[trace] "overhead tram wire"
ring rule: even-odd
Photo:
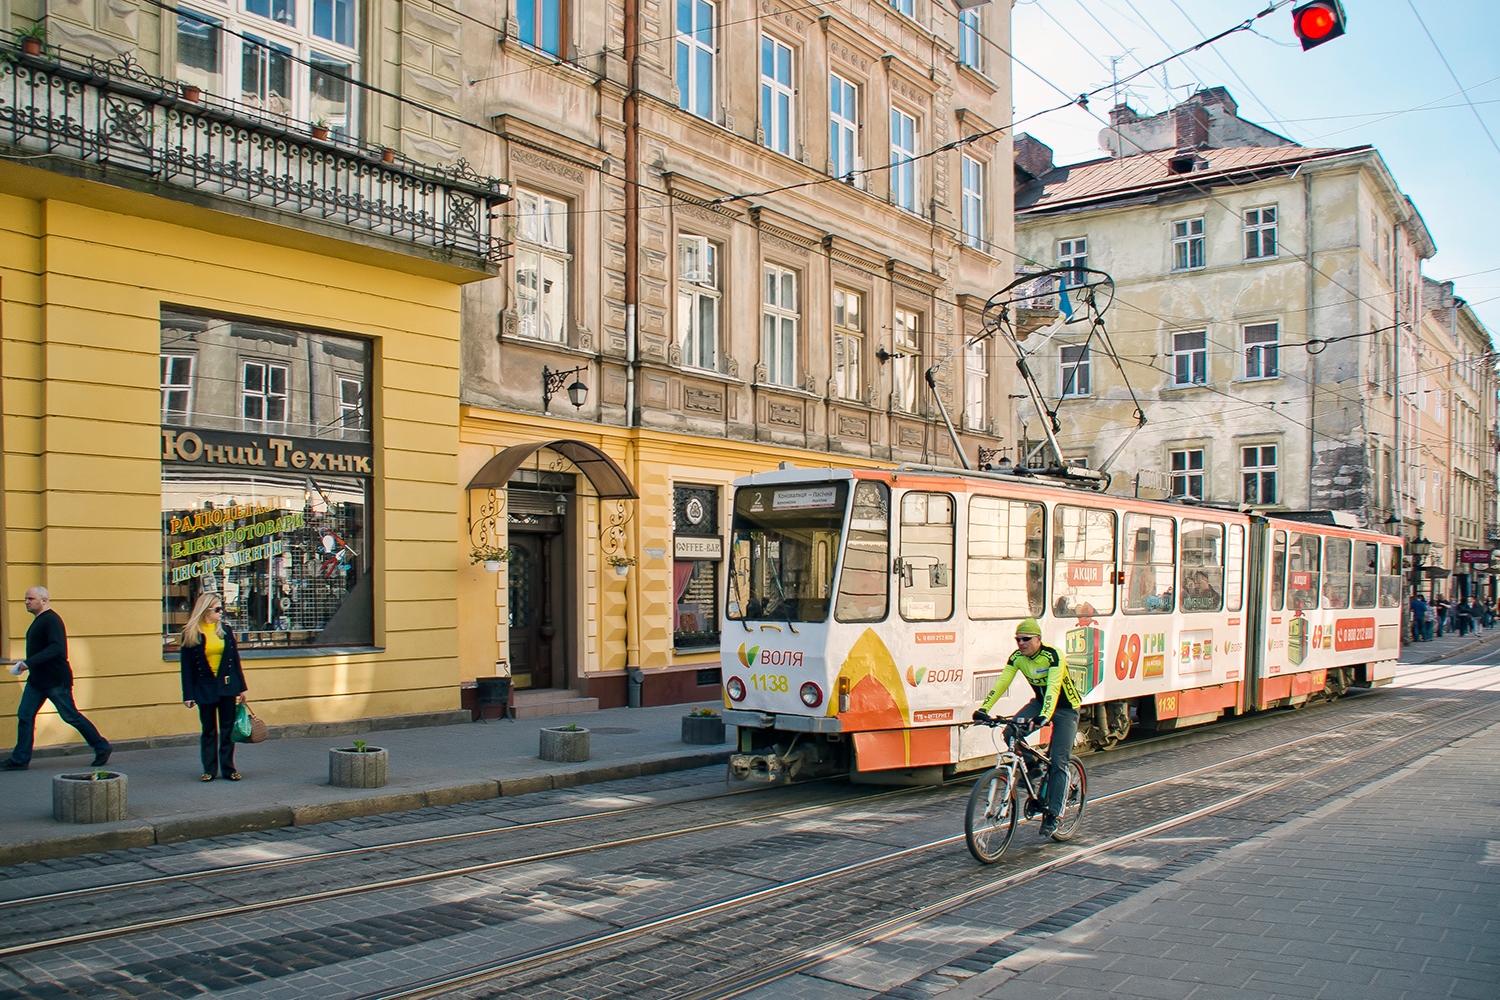
[[[1450,76],[1458,87],[1471,111],[1498,154],[1500,154],[1500,144],[1490,130],[1470,98],[1467,91],[1459,80],[1452,66],[1414,4],[1411,0],[1407,0],[1409,6]]]

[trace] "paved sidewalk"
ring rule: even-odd
[[[1400,663],[1423,664],[1473,652],[1500,641],[1500,621],[1495,626],[1466,636],[1460,636],[1454,631],[1447,631],[1441,636],[1428,641],[1404,644],[1399,659]]]
[[[726,726],[726,743],[714,747],[682,744],[680,720],[694,705],[673,705],[636,709],[622,708],[538,719],[490,721],[334,735],[282,738],[237,747],[235,760],[244,780],[201,782],[198,744],[120,750],[113,755],[108,768],[129,776],[129,820],[87,825],[57,823],[52,819],[51,786],[55,774],[88,772],[88,755],[34,756],[29,771],[0,773],[0,795],[7,804],[0,828],[0,864],[60,857],[454,803],[698,767],[726,761],[736,735],[733,726]],[[378,789],[346,789],[328,785],[328,748],[350,746],[355,737],[389,751],[389,784]],[[540,729],[573,723],[591,730],[589,761],[581,763],[550,763],[539,759]]]
[[[992,968],[941,994],[944,1000],[1104,1000],[1108,998],[1317,998],[1321,1000],[1416,1000],[1430,996],[1490,1000],[1500,995],[1500,806],[1500,726],[1492,726],[1291,822],[1285,823],[1015,953]]]

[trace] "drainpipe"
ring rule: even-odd
[[[1309,173],[1303,173],[1304,196],[1306,283],[1306,340],[1313,339],[1315,280],[1313,242],[1314,236],[1311,179]],[[1309,486],[1308,509],[1313,508],[1312,481],[1315,475],[1318,461],[1316,449],[1316,403],[1318,356],[1309,353],[1309,382],[1310,400],[1308,424],[1310,445],[1309,452]]]
[[[637,426],[636,382],[638,359],[639,246],[640,242],[639,194],[640,172],[638,134],[639,124],[638,92],[639,76],[639,23],[641,15],[641,0],[631,0],[625,12],[623,39],[627,65],[627,92],[623,103],[625,178],[624,204],[625,254],[624,290],[626,311],[626,427],[631,430]],[[624,613],[627,679],[635,679],[640,669],[639,576],[642,569],[639,562],[627,572]],[[640,483],[638,464],[639,453],[632,435],[627,437],[627,467]],[[639,560],[636,546],[627,536],[627,550]]]

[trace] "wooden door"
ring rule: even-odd
[[[517,688],[551,688],[561,677],[555,616],[557,589],[560,585],[561,536],[557,533],[516,532],[513,525],[509,540],[511,552],[508,568],[508,602],[511,675]]]

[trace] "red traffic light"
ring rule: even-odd
[[[1301,42],[1303,49],[1307,50],[1344,34],[1346,18],[1340,0],[1315,0],[1293,9],[1292,13],[1295,31]]]

